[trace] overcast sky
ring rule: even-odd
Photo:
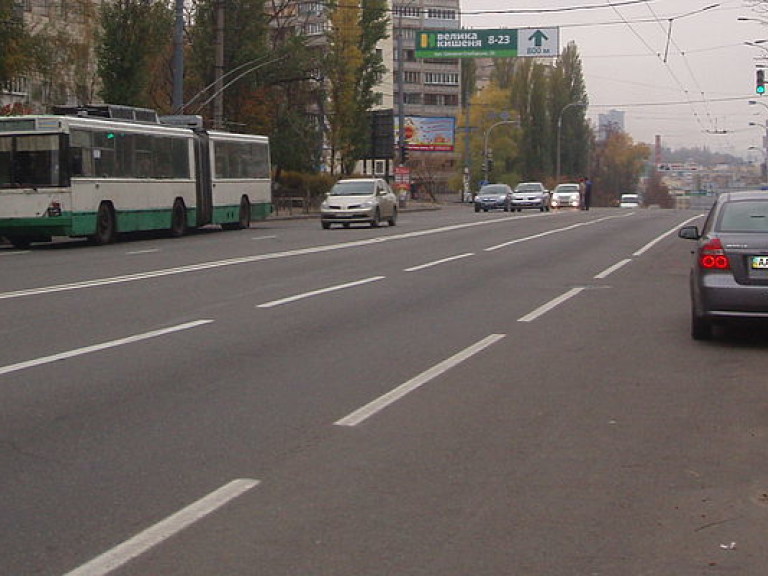
[[[656,135],[660,135],[664,145],[671,148],[703,147],[757,160],[763,157],[765,128],[768,117],[768,95],[761,98],[755,94],[755,71],[762,58],[768,57],[768,5],[762,11],[750,0],[491,0],[462,0],[462,26],[469,28],[495,29],[501,28],[556,27],[560,28],[560,49],[573,40],[581,56],[590,104],[587,115],[596,122],[598,114],[614,109],[625,111],[625,130],[638,142],[653,144]],[[744,44],[765,39],[764,49]],[[765,24],[754,21],[738,21],[739,17],[765,20]],[[761,104],[749,105],[749,100],[759,100]],[[749,150],[750,146],[760,147],[761,151]]]

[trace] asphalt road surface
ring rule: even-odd
[[[452,206],[436,211],[403,213],[396,227],[321,230],[317,219],[268,221],[239,232],[208,231],[179,239],[135,237],[104,248],[70,240],[21,252],[4,245],[0,253],[0,575],[506,576],[511,575],[617,576],[761,575],[768,564],[768,378],[764,372],[768,335],[756,326],[721,331],[713,342],[695,343],[689,336],[688,268],[692,244],[676,237],[678,227],[701,217],[698,211],[598,209],[552,213],[474,213],[470,206]]]

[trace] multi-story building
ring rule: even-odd
[[[392,12],[393,40],[395,44],[393,66],[396,80],[394,88],[395,117],[404,116],[408,126],[408,118],[440,118],[449,119],[455,124],[460,114],[461,68],[459,59],[436,58],[432,59],[416,59],[416,34],[420,30],[453,30],[461,27],[459,0],[393,0]],[[411,168],[411,177],[416,195],[443,193],[447,191],[449,179],[456,174],[457,156],[453,150],[439,151],[426,151],[409,149],[407,165]],[[402,60],[398,60],[398,54],[402,55]],[[455,143],[455,134],[451,143]]]
[[[0,103],[4,105],[22,104],[25,110],[37,112],[46,112],[54,105],[86,104],[94,101],[98,86],[93,49],[96,35],[96,19],[99,3],[93,0],[52,1],[48,0],[25,0],[14,3],[14,19],[21,22],[27,33],[44,40],[43,49],[37,53],[38,73],[16,78],[0,89]]]

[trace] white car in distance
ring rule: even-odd
[[[564,183],[557,185],[552,194],[551,202],[551,206],[553,209],[564,208],[579,208],[581,204],[581,194],[579,184],[575,183]]]

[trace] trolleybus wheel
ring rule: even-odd
[[[246,229],[250,227],[251,213],[251,206],[249,200],[246,196],[243,196],[241,200],[239,212],[239,221],[238,225],[240,229]]]
[[[102,245],[111,243],[115,240],[116,234],[116,223],[114,209],[110,202],[102,202],[99,207],[97,214],[95,233],[93,239],[97,244]]]
[[[182,236],[185,234],[187,226],[186,219],[186,210],[184,202],[180,198],[175,200],[172,210],[170,232],[172,237],[177,238]]]

